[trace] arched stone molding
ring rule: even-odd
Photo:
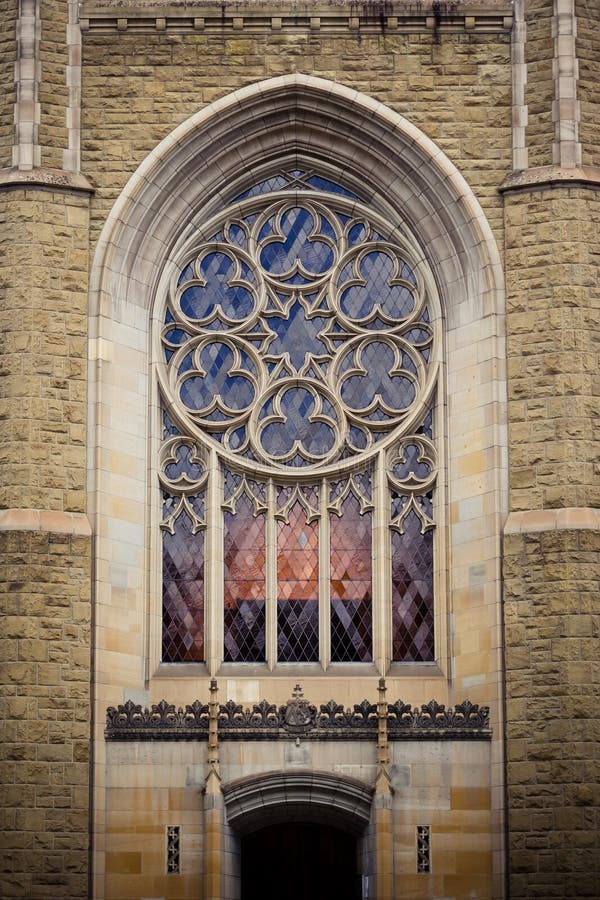
[[[286,822],[307,822],[324,824],[355,835],[361,834],[369,822],[374,788],[356,779],[324,772],[297,770],[287,770],[242,778],[222,786],[228,823],[239,835],[245,835],[269,825]]]
[[[292,73],[248,86],[216,101],[180,125],[152,151],[127,184],[105,224],[97,247],[92,283],[93,306],[99,314],[126,300],[147,307],[175,238],[181,239],[184,226],[191,230],[199,215],[205,220],[231,198],[231,182],[243,182],[279,160],[302,157],[326,164],[335,157],[335,171],[353,173],[379,197],[381,212],[397,222],[399,212],[436,269],[446,297],[450,325],[465,303],[475,303],[479,314],[499,313],[503,308],[503,276],[495,240],[477,198],[456,168],[435,144],[406,119],[375,99],[328,80]]]

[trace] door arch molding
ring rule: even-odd
[[[239,835],[244,836],[267,826],[279,823],[302,822],[325,824],[354,835],[360,835],[369,823],[374,788],[357,779],[325,772],[298,770],[285,770],[242,778],[222,786],[228,823]]]

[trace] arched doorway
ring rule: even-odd
[[[362,896],[361,885],[368,847],[373,787],[357,779],[326,772],[302,770],[287,770],[246,777],[222,786],[228,823],[235,838],[231,856],[238,858],[234,865],[234,877],[240,877],[240,895],[243,900],[328,900],[334,897],[356,900]]]
[[[283,895],[288,900],[329,900],[333,897],[342,897],[346,900],[357,900],[361,897],[360,880],[357,863],[357,840],[355,836],[329,825],[304,822],[293,822],[268,826],[241,838],[241,900],[279,900]]]

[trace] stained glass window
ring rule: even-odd
[[[350,493],[341,505],[341,515],[331,515],[330,534],[331,655],[332,661],[345,662],[368,662],[372,660],[372,544],[371,511],[361,513],[359,500]]]
[[[295,502],[288,514],[287,521],[279,521],[277,543],[277,586],[278,662],[310,662],[319,660],[319,543],[318,522],[308,521],[306,510],[299,502]]]
[[[244,494],[238,502],[235,513],[225,511],[224,520],[224,661],[254,662],[265,661],[265,515],[260,513],[255,514],[250,499]]]
[[[376,656],[402,662],[434,660],[434,492],[438,466],[432,419],[440,341],[434,281],[421,252],[401,228],[392,228],[350,185],[308,168],[275,170],[232,198],[232,204],[181,251],[163,301],[159,387],[164,410],[159,476],[163,494],[163,661],[201,661],[204,657],[204,621],[211,621],[215,663],[372,663]],[[384,648],[374,649],[374,605],[388,617]],[[373,566],[388,572],[374,593]],[[223,586],[205,597],[204,582]],[[387,537],[375,521],[388,523]],[[384,490],[372,491],[374,476]]]

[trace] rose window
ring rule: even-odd
[[[434,489],[438,466],[433,430],[438,344],[434,283],[426,262],[410,237],[387,223],[341,185],[305,172],[290,172],[258,184],[186,241],[165,293],[160,339],[159,385],[163,410],[163,433],[159,469],[163,500],[163,661],[235,663],[372,662],[378,654],[402,662],[433,660]],[[387,617],[385,651],[374,653],[373,624],[378,615]],[[386,569],[386,580],[374,576],[375,566]],[[214,639],[207,643],[207,621]]]

